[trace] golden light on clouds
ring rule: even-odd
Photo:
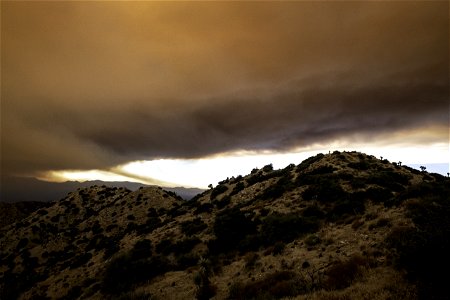
[[[412,156],[408,160],[420,162],[428,159],[448,161],[443,154],[449,139],[448,83],[449,49],[449,3],[445,1],[363,1],[233,2],[1,1],[2,66],[1,131],[2,176],[46,174],[45,178],[54,180],[103,178],[201,186],[238,174],[248,173],[253,167],[270,163],[279,164],[298,163],[312,151],[361,150],[398,160],[401,153]]]
[[[449,149],[447,143],[437,143],[425,146],[415,145],[387,145],[381,146],[376,143],[367,143],[363,145],[356,145],[350,150],[339,140],[324,147],[318,148],[300,149],[287,153],[261,153],[246,151],[227,153],[206,158],[185,160],[181,159],[162,159],[150,161],[137,161],[118,166],[108,171],[50,171],[40,178],[51,181],[65,181],[70,180],[83,181],[92,180],[115,181],[129,181],[140,182],[144,184],[156,184],[169,187],[178,187],[176,186],[207,188],[210,183],[214,185],[228,177],[249,174],[253,168],[260,168],[271,163],[276,169],[283,168],[292,163],[298,164],[305,159],[318,153],[328,153],[327,148],[340,151],[357,151],[385,158],[393,162],[401,162],[405,164],[441,164],[445,161],[449,167]],[[440,173],[445,174],[445,166],[440,166]]]

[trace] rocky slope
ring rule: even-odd
[[[33,201],[27,201],[25,202],[20,202],[10,203],[0,202],[0,228],[15,222],[19,221],[38,209],[48,207],[53,204],[47,202]]]
[[[143,188],[133,192],[124,188],[92,187],[76,191],[49,207],[40,209],[21,221],[2,228],[0,232],[0,299],[276,299],[283,298],[314,299],[386,299],[445,298],[445,281],[435,269],[449,270],[450,222],[446,219],[450,212],[449,179],[437,174],[429,174],[357,152],[335,152],[310,158],[298,165],[291,165],[281,170],[275,170],[269,165],[246,176],[238,176],[224,181],[188,202],[160,188]]]

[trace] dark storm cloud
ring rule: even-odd
[[[261,150],[285,150],[357,135],[363,140],[399,130],[420,130],[432,126],[448,127],[448,2],[282,3],[198,3],[40,2],[2,3],[2,171],[27,173],[53,169],[81,169],[102,168],[137,159],[201,157],[221,152],[246,149]]]
[[[432,79],[415,82],[400,76],[388,76],[365,83],[354,84],[357,78],[349,79],[344,74],[334,77],[320,76],[322,80],[302,80],[291,82],[275,90],[252,91],[252,95],[240,94],[219,98],[211,98],[210,101],[188,107],[153,110],[140,107],[112,115],[108,113],[89,116],[80,115],[68,117],[70,112],[63,113],[57,123],[76,135],[78,139],[90,142],[119,155],[138,157],[181,157],[186,158],[199,157],[214,153],[238,149],[249,149],[260,150],[269,149],[286,150],[292,147],[307,145],[357,133],[384,133],[406,128],[419,128],[437,124],[446,125],[448,121],[448,91],[446,81]],[[421,74],[422,70],[418,70],[407,77]]]

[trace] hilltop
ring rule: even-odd
[[[98,180],[81,182],[76,181],[58,182],[49,182],[40,180],[35,178],[19,177],[2,177],[0,195],[0,204],[3,202],[13,203],[18,202],[27,202],[31,201],[40,202],[52,202],[62,198],[69,193],[79,188],[87,188],[94,185],[112,187],[122,187],[132,191],[134,191],[141,187],[151,187],[151,185],[146,185],[141,183],[125,181],[121,182],[116,181],[112,182]],[[174,187],[172,188],[165,188],[165,189],[176,193],[184,199],[188,200],[197,194],[205,190],[194,188]]]
[[[125,188],[94,186],[73,191],[49,207],[39,209],[20,221],[0,229],[0,299],[279,299],[288,297],[298,299],[441,299],[447,296],[446,281],[436,270],[448,271],[450,247],[450,181],[446,177],[417,170],[361,153],[353,152],[336,152],[311,157],[299,164],[275,171],[270,164],[247,175],[229,178],[187,202],[174,193],[157,187],[147,187],[132,191]]]

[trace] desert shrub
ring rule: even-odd
[[[81,296],[82,292],[82,287],[80,286],[75,286],[71,287],[67,294],[64,297],[64,299],[77,299]]]
[[[207,224],[199,218],[195,218],[195,219],[183,222],[179,225],[181,225],[181,231],[188,236],[190,236],[198,233],[202,231],[207,228]]]
[[[163,224],[160,218],[158,217],[148,217],[145,223],[138,225],[137,225],[135,229],[137,233],[141,235],[144,234],[150,233],[157,228],[163,225]]]
[[[39,209],[37,212],[37,214],[41,215],[44,216],[42,215],[47,215],[48,213],[49,212],[45,209]]]
[[[221,209],[225,207],[229,204],[231,203],[231,197],[229,195],[225,195],[221,200],[215,200],[214,203],[218,209]]]
[[[310,157],[305,160],[297,166],[296,170],[298,171],[296,172],[300,172],[306,169],[312,164],[320,160],[324,157],[324,154],[320,153],[315,156]]]
[[[328,289],[342,289],[350,286],[357,276],[361,271],[361,269],[367,266],[369,261],[360,255],[353,255],[349,260],[345,261],[340,261],[334,264],[326,270],[326,278],[324,282],[324,286]]]
[[[69,267],[70,269],[74,269],[82,266],[86,264],[87,264],[92,257],[92,254],[88,252],[84,252],[84,253],[76,257],[75,258],[72,262]]]
[[[399,194],[397,198],[402,201],[409,199],[418,198],[422,198],[429,197],[433,195],[444,195],[449,194],[444,184],[439,183],[421,182],[421,183],[410,186]]]
[[[157,253],[167,255],[171,253],[172,251],[173,244],[171,240],[169,239],[163,239],[155,246],[155,250]]]
[[[366,179],[364,178],[358,177],[354,177],[356,178],[351,179],[350,184],[352,188],[357,189],[364,188],[366,185]]]
[[[167,213],[167,215],[173,218],[183,215],[187,213],[187,210],[185,206],[178,206],[171,208]]]
[[[254,175],[250,175],[252,176],[246,178],[245,181],[246,181],[248,186],[251,186],[255,184],[263,181],[267,179],[266,178],[263,173],[257,172],[259,173],[251,173]]]
[[[93,225],[91,230],[94,235],[99,234],[104,231],[103,230],[103,229],[99,223],[99,221],[96,221]]]
[[[101,280],[101,289],[103,293],[108,294],[117,295],[130,289],[134,285],[138,285],[170,270],[172,267],[164,257],[158,256],[154,256],[144,259],[135,259],[129,254],[123,254],[112,259],[107,265]]]
[[[254,267],[259,258],[259,256],[257,253],[253,252],[249,252],[244,256],[245,266],[246,269],[249,269]]]
[[[260,233],[259,233],[261,242],[266,245],[271,245],[279,241],[286,243],[290,242],[304,234],[317,231],[319,227],[319,222],[314,218],[305,218],[300,216],[296,213],[292,213],[288,214],[273,214],[267,217],[262,220]]]
[[[177,194],[177,193],[173,191],[169,191],[165,190],[164,189],[165,195],[168,195],[178,200],[183,201],[184,201],[182,197]]]
[[[450,220],[448,217],[450,214],[450,186],[447,181],[440,183],[436,183],[431,187],[427,184],[423,184],[423,190],[416,186],[412,192],[413,195],[420,195],[420,198],[415,201],[411,201],[407,206],[408,214],[414,222],[415,227],[399,227],[392,229],[391,233],[386,240],[388,246],[394,250],[396,266],[406,270],[408,274],[408,278],[417,284],[420,298],[427,299],[443,299],[448,296],[447,279],[440,274],[450,269],[450,258],[448,254],[450,251]]]
[[[172,253],[177,254],[177,255],[190,252],[197,244],[201,242],[197,237],[194,237],[190,238],[186,238],[182,240],[175,242],[169,239],[165,239],[159,242],[155,247],[155,251],[160,254],[168,255]]]
[[[404,191],[404,185],[407,185],[409,182],[410,176],[408,175],[393,171],[389,171],[385,170],[385,171],[378,172],[367,178],[368,183],[376,184],[380,186],[384,187],[396,192]]]
[[[313,246],[317,245],[317,244],[321,243],[321,241],[320,237],[314,234],[310,234],[312,235],[309,235],[304,239],[305,245],[310,247]]]
[[[254,282],[250,282],[246,284],[236,283],[230,286],[228,299],[242,300],[247,299],[276,299],[286,297],[293,297],[306,292],[308,288],[304,280],[300,276],[293,272],[289,271],[280,271],[268,275],[264,278]]]
[[[118,228],[118,225],[116,224],[111,224],[106,227],[106,232],[110,232],[113,231],[113,230]]]
[[[359,178],[355,178],[355,177],[351,172],[347,172],[343,171],[345,172],[339,172],[338,176],[339,176],[340,179],[345,180],[351,181],[350,183],[352,184],[354,180],[356,180]]]
[[[32,269],[26,269],[19,273],[5,272],[0,283],[0,299],[19,299],[20,295],[26,291],[30,288],[37,282],[44,280],[47,275],[38,273]]]
[[[352,223],[352,228],[355,230],[359,228],[363,225],[364,225],[365,222],[363,220],[359,219],[355,219]]]
[[[233,184],[239,182],[243,179],[243,176],[241,175],[239,175],[235,178],[232,177],[230,180],[230,183]]]
[[[385,227],[390,227],[392,225],[389,219],[383,218],[381,218],[376,221],[376,222],[369,225],[368,228],[370,230],[372,230],[376,228]]]
[[[365,191],[364,196],[368,199],[372,200],[373,202],[380,203],[389,203],[393,196],[393,194],[389,189],[377,187],[371,187]]]
[[[216,198],[219,195],[227,191],[228,189],[228,187],[227,186],[223,184],[219,184],[211,191],[210,198],[211,200]]]
[[[194,212],[194,214],[209,213],[211,213],[213,209],[213,204],[209,203],[203,203],[198,206]]]
[[[232,191],[231,190],[230,196],[234,195],[238,193],[245,188],[245,186],[244,182],[240,181],[235,185],[235,186]]]
[[[189,267],[194,266],[196,265],[199,259],[199,256],[196,255],[191,253],[185,253],[187,254],[182,254],[177,256],[176,260],[176,264],[175,268],[178,270],[184,270]]]
[[[342,220],[344,216],[352,215],[356,215],[364,213],[365,209],[365,203],[356,199],[352,197],[348,197],[350,198],[345,198],[338,200],[334,203],[332,207],[327,214],[327,218],[332,221]]]
[[[294,169],[295,165],[291,164],[292,165],[289,165],[283,169],[267,172],[269,173],[260,172],[252,173],[252,176],[246,178],[246,183],[247,181],[248,186],[254,185],[254,184],[268,180],[272,178],[279,177],[290,177],[290,172]]]
[[[105,260],[109,258],[120,250],[119,241],[114,238],[109,238],[105,244],[104,250],[105,249],[103,257],[104,261]]]
[[[263,172],[267,172],[265,173],[273,171],[273,165],[271,164],[267,164],[269,165],[266,165],[262,168]]]
[[[16,250],[19,251],[26,247],[27,246],[29,242],[28,238],[22,238],[18,243],[16,247]]]
[[[195,295],[196,299],[201,300],[206,300],[211,298],[216,295],[217,287],[210,282],[210,277],[212,273],[212,269],[211,262],[207,259],[200,258],[199,263],[199,269],[198,273],[194,277],[194,282],[197,288]]]
[[[323,203],[328,202],[332,202],[346,198],[348,198],[349,194],[343,190],[336,178],[332,177],[319,177],[317,183],[311,185],[302,193],[302,197],[306,200],[314,200],[316,199]]]
[[[338,169],[330,165],[322,165],[324,166],[320,166],[312,170],[307,173],[309,175],[320,175],[324,174],[333,173],[333,172]]]
[[[370,163],[364,160],[357,162],[351,162],[347,164],[348,166],[349,167],[358,170],[362,171],[363,170],[368,170],[370,167]]]
[[[233,249],[248,235],[256,232],[256,226],[251,220],[251,218],[237,208],[231,208],[223,211],[216,217],[213,228],[216,237],[217,238],[209,243],[210,251],[217,253],[226,252]]]
[[[295,186],[292,181],[290,176],[292,175],[288,174],[284,176],[283,176],[275,183],[271,185],[263,191],[263,193],[258,197],[264,200],[265,199],[274,199],[278,198],[284,194],[286,192],[291,190],[296,187]]]
[[[50,221],[54,223],[59,222],[60,218],[60,215],[55,215],[51,217],[50,220]]]
[[[181,254],[188,253],[198,244],[202,241],[200,239],[196,237],[191,237],[193,238],[188,238],[178,241],[174,244],[172,246],[169,251],[172,252],[176,254],[177,255]]]
[[[307,207],[306,207],[301,213],[303,217],[311,217],[319,219],[323,218],[325,215],[325,213],[316,205],[311,205]]]
[[[285,244],[284,242],[279,241],[275,243],[273,247],[272,253],[273,255],[277,255],[281,254],[284,250],[286,245]]]
[[[147,213],[147,217],[158,217],[158,214],[155,208],[151,207],[149,209],[148,207]]]
[[[136,243],[130,252],[130,256],[134,259],[144,259],[152,256],[152,245],[151,241],[147,239],[144,239],[137,242]]]

